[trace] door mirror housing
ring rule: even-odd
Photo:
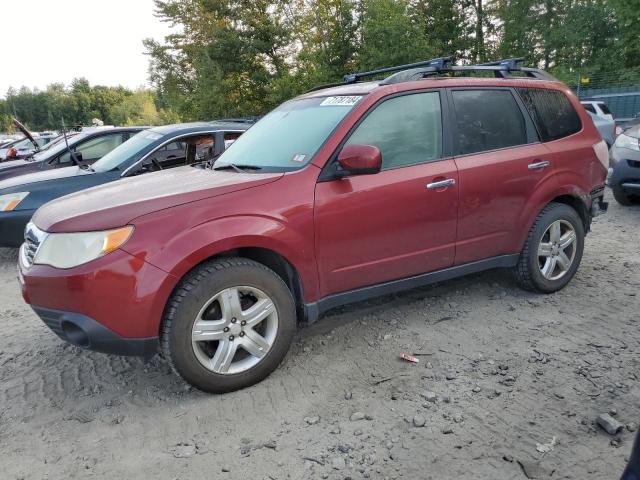
[[[340,152],[337,159],[337,163],[343,170],[345,174],[350,175],[376,174],[381,171],[382,161],[382,157],[381,153],[377,147],[369,145],[363,145],[353,144],[344,146]]]

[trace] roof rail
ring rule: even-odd
[[[401,71],[390,76],[381,82],[382,85],[418,80],[448,72],[493,72],[496,78],[520,78],[525,77],[530,79],[549,80],[553,81],[557,79],[548,73],[542,70],[534,68],[519,66],[524,59],[521,57],[516,57],[475,65],[454,65],[448,64],[439,69],[429,68],[417,68]],[[512,75],[511,72],[519,72],[525,75]]]
[[[420,62],[385,68],[364,72],[354,73],[345,75],[343,78],[345,84],[349,84],[354,83],[363,78],[387,73],[396,72],[423,67],[431,68],[435,71],[446,69],[451,64],[451,57],[443,57]]]
[[[482,66],[501,66],[506,67],[506,70],[520,70],[520,63],[524,62],[525,57],[515,57],[479,64],[477,65]]]
[[[317,86],[313,88],[309,92],[342,85],[355,83],[364,78],[387,73],[393,73],[382,81],[380,85],[385,85],[419,80],[450,72],[493,72],[496,78],[524,78],[555,81],[557,79],[545,71],[536,68],[524,67],[519,65],[524,61],[524,57],[515,57],[474,65],[453,65],[450,57],[443,57],[430,60],[369,71],[348,74],[343,77],[343,82]],[[522,75],[512,75],[511,72],[520,72]]]

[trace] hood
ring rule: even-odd
[[[231,171],[214,171],[186,166],[165,171],[146,174],[121,180],[72,194],[44,205],[34,214],[33,221],[38,227],[49,232],[70,232],[103,230],[120,227],[143,215],[180,205],[255,187],[276,181],[284,175],[283,173],[239,173]]]
[[[0,181],[0,194],[6,189],[11,189],[11,191],[19,191],[15,188],[17,187],[25,186],[27,189],[29,185],[47,181],[83,175],[91,174],[92,172],[80,168],[75,166],[67,167],[28,173]],[[25,162],[24,163],[29,164],[29,162]]]
[[[15,128],[22,132],[28,140],[29,139],[32,144],[33,144],[37,152],[40,148],[34,138],[24,125],[15,118],[12,119]]]
[[[630,127],[622,132],[624,133],[623,134],[627,136],[640,139],[640,124]]]
[[[0,173],[4,170],[12,169],[18,167],[31,164],[32,163],[21,159],[17,160],[15,160],[5,161],[0,163]]]

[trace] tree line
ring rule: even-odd
[[[4,103],[0,100],[0,120],[13,111],[37,125],[51,126],[63,112],[75,121],[98,117],[108,123],[159,123],[263,114],[279,103],[316,85],[339,81],[345,73],[407,63],[449,55],[461,63],[476,63],[522,55],[527,65],[543,67],[574,87],[582,76],[614,78],[618,81],[637,82],[640,78],[640,0],[154,0],[158,20],[174,26],[173,33],[161,41],[149,39],[143,41],[150,61],[149,76],[153,91],[132,92],[122,88],[90,87],[86,81],[77,80],[68,89],[54,84],[44,92],[20,91],[10,93]]]
[[[77,125],[91,125],[95,118],[109,125],[151,125],[171,123],[180,121],[180,117],[171,111],[157,107],[157,94],[152,90],[132,90],[122,87],[91,86],[85,78],[79,78],[72,81],[69,88],[62,84],[51,84],[44,90],[33,90],[23,87],[18,90],[10,88],[4,99],[0,99],[0,132],[13,131],[12,118],[17,118],[33,131],[54,130],[61,130],[63,119],[68,129]]]

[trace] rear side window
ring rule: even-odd
[[[362,122],[356,129],[346,143],[370,145],[377,147],[381,152],[383,169],[388,169],[417,164],[436,160],[442,157],[442,128],[440,95],[436,92],[426,92],[395,97],[385,101],[375,108]]]
[[[525,120],[515,98],[510,90],[482,90],[456,90],[452,91],[457,128],[457,154],[462,155],[528,144]]]
[[[595,107],[591,104],[583,104],[583,107],[589,112],[596,114],[596,112]]]
[[[519,89],[519,92],[527,108],[534,119],[542,141],[551,141],[571,135],[579,131],[582,127],[580,118],[565,94],[559,91],[542,89]]]
[[[607,106],[606,104],[602,103],[598,103],[599,108],[601,109],[603,113],[607,115],[611,114],[611,112]]]

